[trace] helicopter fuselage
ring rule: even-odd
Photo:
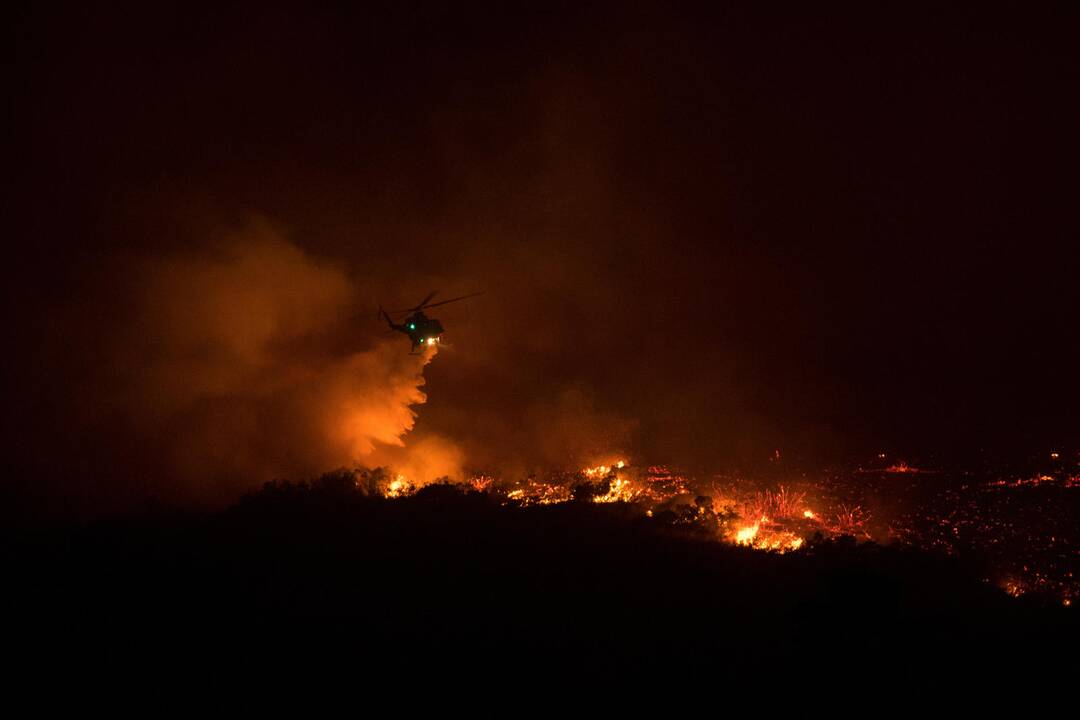
[[[412,343],[412,350],[414,354],[419,347],[433,347],[440,343],[444,329],[441,323],[436,319],[427,317],[423,310],[429,308],[456,302],[482,294],[482,292],[477,292],[433,303],[431,302],[438,291],[433,291],[416,306],[405,310],[386,311],[379,307],[379,317],[385,319],[390,329],[408,335]],[[410,313],[401,323],[393,322],[391,315]]]
[[[408,335],[412,343],[413,350],[421,346],[429,346],[438,344],[444,329],[439,320],[427,317],[423,312],[416,312],[405,319],[402,323],[392,325],[393,329]]]

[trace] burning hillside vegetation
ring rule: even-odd
[[[620,505],[650,523],[748,549],[777,554],[797,552],[816,543],[844,540],[912,547],[967,560],[979,567],[984,579],[1014,596],[1033,595],[1069,606],[1080,592],[1080,545],[1075,520],[1080,514],[1080,473],[1061,464],[1054,471],[1004,478],[997,474],[933,472],[898,463],[876,469],[859,469],[810,475],[794,474],[791,480],[716,474],[698,478],[661,465],[634,465],[624,460],[612,460],[592,467],[513,479],[477,473],[453,485],[462,492],[482,494],[507,507],[527,508],[576,503]],[[347,473],[354,487],[365,495],[395,499],[414,495],[421,487],[402,474],[380,467]]]

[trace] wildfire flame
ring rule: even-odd
[[[725,543],[757,551],[780,553],[799,551],[807,545],[809,538],[833,539],[846,536],[872,541],[877,533],[887,531],[889,540],[952,553],[958,539],[976,532],[989,533],[996,527],[990,517],[977,526],[957,510],[923,515],[890,515],[888,523],[871,524],[871,515],[860,505],[841,502],[845,495],[835,495],[826,484],[800,481],[800,486],[813,494],[813,507],[805,494],[783,485],[764,489],[759,482],[735,476],[718,475],[701,480],[681,475],[665,466],[635,466],[622,458],[573,471],[556,472],[541,478],[531,476],[509,483],[494,475],[475,475],[463,481],[470,490],[485,493],[507,505],[524,506],[585,502],[601,504],[624,503],[648,521],[683,527]],[[1077,585],[1072,573],[1055,573],[1026,565],[1004,568],[1005,574],[996,584],[1010,596],[1055,593],[1056,601],[1071,607]],[[993,479],[972,487],[991,498],[1007,493],[1080,488],[1080,476],[1068,469],[1052,473]],[[374,475],[366,492],[377,492],[388,498],[400,498],[415,493],[418,486],[407,473]],[[908,475],[914,481],[927,472],[898,462],[889,471]],[[1062,540],[1059,534],[1049,533],[1046,540],[1059,557]]]
[[[389,484],[386,491],[385,496],[389,498],[395,498],[402,497],[412,493],[414,489],[405,476],[399,473]]]
[[[797,550],[803,545],[804,539],[788,530],[768,528],[769,520],[766,516],[752,525],[742,527],[736,530],[733,540],[734,544],[744,546],[759,550],[774,551],[780,553]],[[762,526],[766,526],[764,532]]]
[[[626,462],[622,460],[618,460],[609,466],[602,464],[594,467],[586,468],[581,471],[584,476],[591,479],[600,478],[606,478],[617,470],[622,469],[626,466]]]
[[[739,529],[736,533],[735,540],[736,544],[749,545],[753,542],[760,528],[760,523],[756,523],[753,525]]]
[[[485,492],[491,487],[495,479],[490,476],[479,475],[474,477],[469,480],[469,485],[478,492]]]

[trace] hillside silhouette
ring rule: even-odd
[[[234,672],[263,663],[301,664],[342,657],[339,669],[376,665],[470,672],[471,663],[508,672],[529,666],[588,673],[628,670],[702,676],[721,671],[732,677],[782,669],[807,673],[903,672],[940,680],[960,674],[1066,674],[1076,661],[1067,657],[1078,636],[1072,610],[1009,597],[979,578],[979,569],[942,557],[844,539],[812,542],[798,553],[778,555],[718,544],[691,524],[644,517],[630,506],[573,501],[559,506],[507,507],[487,495],[448,485],[430,485],[410,497],[390,500],[364,492],[363,478],[344,470],[308,483],[271,483],[224,512],[209,514],[152,513],[49,532],[24,533],[7,543],[17,614],[38,652],[144,667],[195,654],[207,672]]]

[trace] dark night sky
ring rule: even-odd
[[[195,255],[223,234],[269,222],[306,253],[341,268],[356,288],[347,320],[320,329],[317,355],[371,347],[381,329],[373,320],[376,303],[407,304],[435,287],[450,295],[483,289],[486,296],[440,313],[454,347],[429,365],[416,433],[438,433],[461,445],[469,466],[556,461],[561,446],[610,443],[643,458],[712,465],[753,462],[777,447],[810,458],[849,457],[883,447],[915,455],[995,448],[1026,453],[1080,438],[1080,366],[1075,279],[1078,66],[1075,14],[1025,6],[988,16],[985,8],[803,13],[614,5],[610,10],[543,3],[531,10],[387,5],[383,8],[194,10],[189,4],[104,10],[79,6],[24,9],[16,16],[12,60],[12,215],[5,286],[8,454],[20,487],[81,488],[83,496],[157,493],[144,456],[156,445],[125,426],[121,386],[142,367],[115,361],[138,307],[139,266],[148,258]]]

